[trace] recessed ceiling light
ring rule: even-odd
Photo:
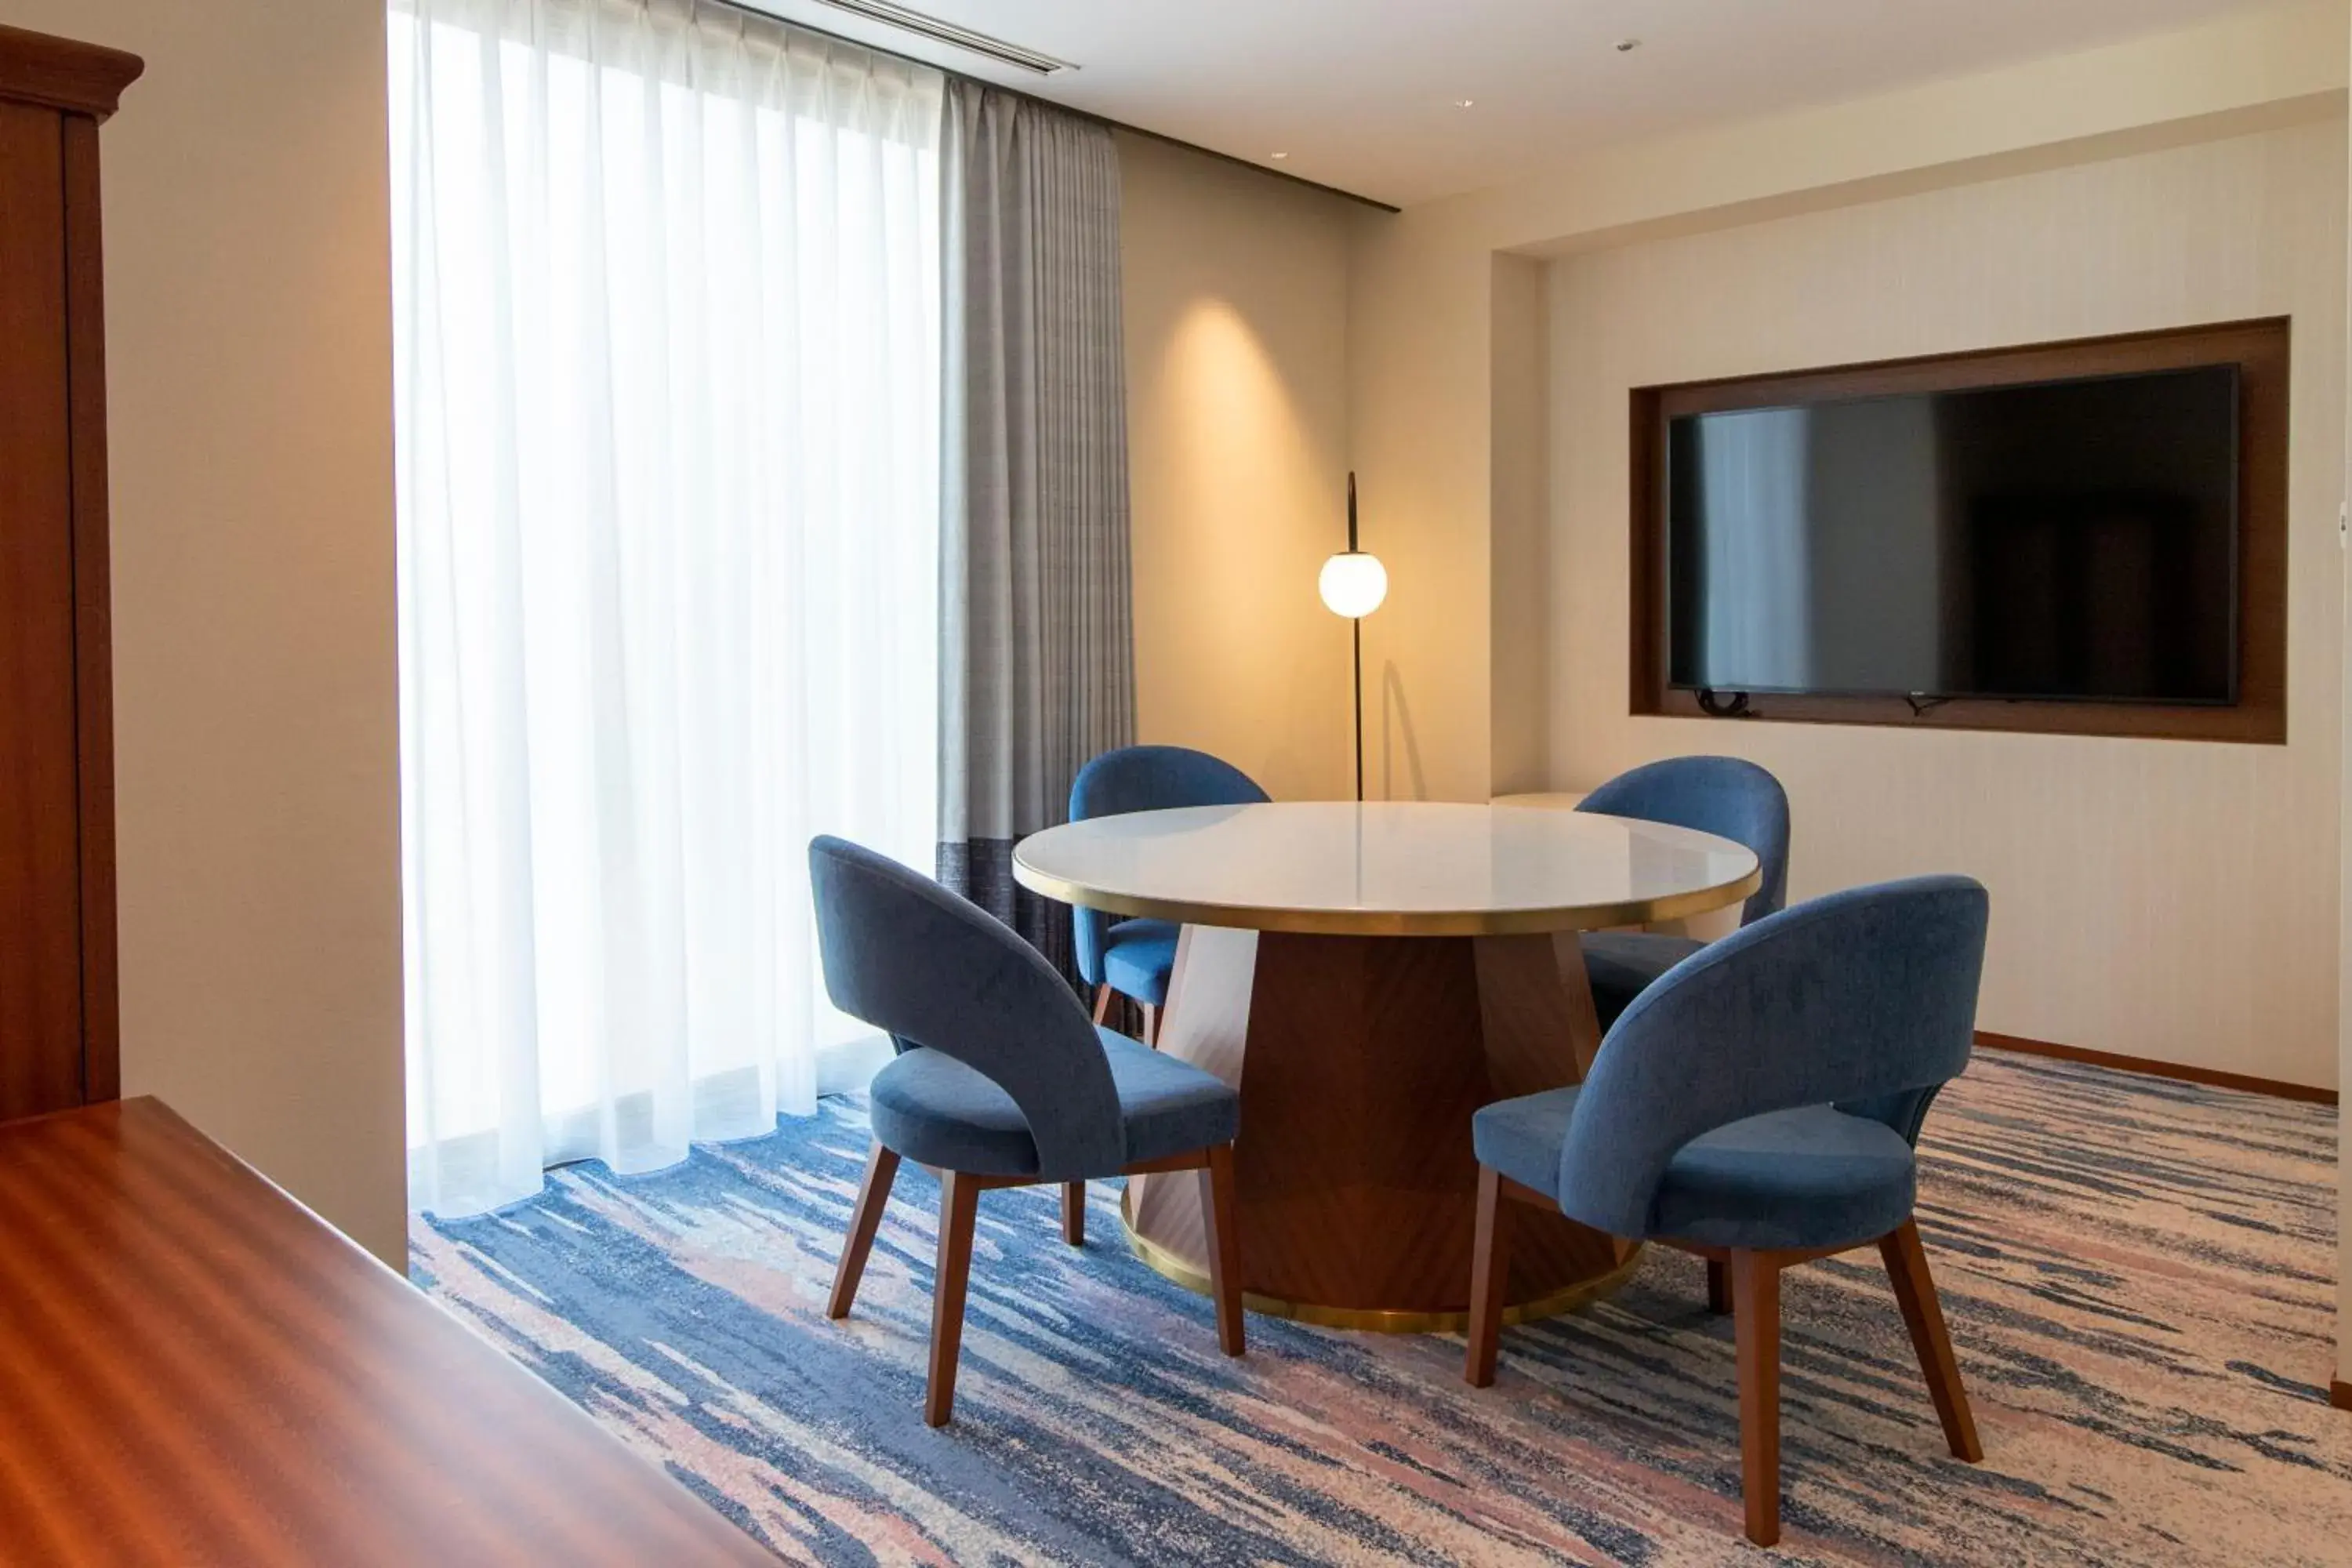
[[[1628,53],[1641,47],[1643,40],[1637,37],[1627,37],[1616,41],[1613,47],[1618,53]]]
[[[1286,152],[1278,151],[1271,153],[1270,157],[1275,161],[1280,161],[1286,160],[1290,154]]]
[[[1465,110],[1474,107],[1475,100],[1468,98],[1464,98],[1454,100],[1455,107]]]

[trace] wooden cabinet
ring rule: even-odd
[[[98,128],[142,65],[126,54],[0,26],[0,1121],[117,1097],[119,1090],[115,961],[110,683]]]

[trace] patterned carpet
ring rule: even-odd
[[[1246,1362],[1219,1356],[1208,1307],[1127,1256],[1109,1184],[1097,1184],[1084,1253],[1064,1248],[1047,1190],[990,1194],[983,1202],[955,1426],[934,1433],[919,1421],[936,1190],[919,1172],[904,1173],[852,1321],[826,1323],[822,1304],[867,1143],[856,1107],[831,1101],[824,1115],[652,1176],[616,1180],[594,1164],[557,1173],[542,1198],[493,1217],[415,1229],[413,1270],[420,1284],[790,1560],[827,1563],[1685,1563],[1769,1560],[1741,1542],[1731,1329],[1706,1313],[1696,1261],[1654,1252],[1631,1288],[1587,1314],[1508,1332],[1496,1388],[1464,1386],[1459,1338],[1357,1336],[1252,1317]],[[2325,1404],[2333,1332],[2335,1111],[2011,1056],[1984,1054],[1928,1121],[1921,1217],[1989,1458],[1974,1468],[1948,1458],[1874,1252],[1798,1269],[1786,1281],[1785,1560],[1840,1563],[2284,1563],[2352,1561],[2352,1417]]]

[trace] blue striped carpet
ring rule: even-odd
[[[1097,1184],[1085,1251],[1063,1247],[1049,1191],[992,1193],[983,1201],[956,1425],[936,1433],[919,1421],[936,1190],[919,1172],[904,1173],[852,1321],[827,1323],[823,1304],[867,1142],[855,1105],[830,1101],[822,1116],[655,1175],[617,1180],[595,1164],[553,1173],[543,1197],[493,1217],[415,1227],[413,1275],[449,1307],[791,1561],[829,1563],[1685,1563],[1769,1560],[1741,1542],[1731,1331],[1705,1311],[1698,1264],[1654,1252],[1631,1288],[1585,1314],[1507,1332],[1497,1386],[1465,1388],[1458,1337],[1353,1336],[1253,1317],[1246,1361],[1219,1356],[1207,1306],[1126,1255],[1110,1184]],[[2326,1405],[2334,1330],[2336,1112],[2329,1110],[1990,1053],[1947,1092],[1927,1125],[1921,1219],[1989,1458],[1976,1468],[1948,1458],[1874,1252],[1800,1268],[1785,1283],[1785,1560],[1840,1563],[2268,1563],[2352,1562],[2352,1417]]]

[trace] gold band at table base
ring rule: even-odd
[[[1466,1332],[1470,1320],[1467,1311],[1425,1311],[1343,1308],[1293,1301],[1244,1291],[1242,1305],[1249,1311],[1330,1329],[1391,1333]],[[1528,1302],[1506,1307],[1500,1320],[1506,1327],[1571,1312],[1616,1291],[1634,1275],[1642,1258],[1638,1246],[1622,1263],[1607,1273]],[[1138,1233],[1132,1226],[1123,1200],[1120,1220],[1132,1251],[1146,1266],[1177,1284],[1205,1297],[1211,1293],[1207,1272]]]

